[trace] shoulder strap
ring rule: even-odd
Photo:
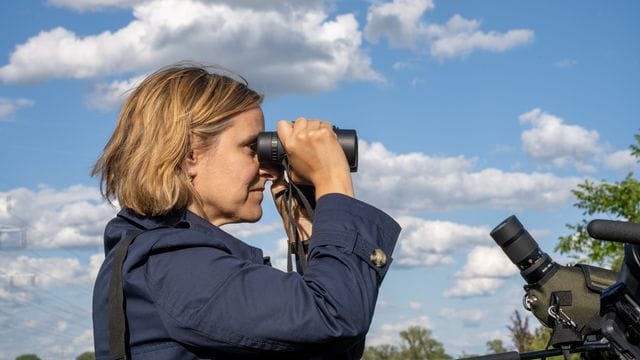
[[[142,231],[138,231],[129,234],[125,240],[120,242],[115,250],[115,254],[112,266],[112,272],[109,285],[108,306],[108,325],[109,347],[113,360],[127,359],[127,326],[124,302],[123,290],[122,267],[128,251],[129,246]]]

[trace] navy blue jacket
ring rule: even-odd
[[[163,217],[142,217],[125,208],[107,226],[105,232],[105,260],[96,279],[93,301],[93,315],[96,359],[110,359],[107,320],[108,290],[115,246],[130,233],[145,230],[132,244],[123,266],[123,281],[131,358],[136,359],[282,358],[359,358],[364,348],[364,338],[373,316],[379,287],[391,261],[391,255],[400,231],[399,225],[383,212],[360,201],[338,194],[330,194],[322,197],[317,204],[307,268],[304,275],[288,273],[272,268],[260,249],[248,245],[187,210],[179,211]],[[372,261],[371,254],[382,251],[386,255],[387,261]]]

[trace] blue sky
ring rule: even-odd
[[[70,358],[92,348],[90,297],[93,281],[102,257],[101,230],[117,210],[100,201],[96,180],[88,174],[114,126],[122,96],[141,77],[159,67],[184,59],[226,66],[246,76],[252,86],[265,93],[266,128],[274,129],[276,121],[303,116],[330,120],[340,127],[357,129],[361,141],[359,171],[355,176],[357,196],[391,213],[404,227],[380,299],[368,340],[371,345],[398,342],[398,332],[413,324],[429,327],[451,355],[483,352],[488,339],[499,338],[510,344],[506,328],[511,312],[521,308],[522,279],[487,234],[508,215],[516,214],[550,254],[558,237],[569,233],[565,226],[582,218],[570,190],[585,179],[616,181],[639,168],[628,150],[640,128],[640,3],[633,1],[440,1],[436,0],[344,1],[46,0],[25,0],[0,4],[0,162],[0,359],[12,359],[20,353],[35,352],[47,359]],[[264,201],[265,216],[258,224],[228,226],[229,230],[283,263],[284,235],[270,201]],[[551,254],[559,263],[571,260],[565,256]]]

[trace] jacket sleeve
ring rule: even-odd
[[[361,343],[369,327],[374,311],[379,286],[391,262],[391,255],[400,231],[399,225],[383,212],[360,201],[339,194],[328,194],[318,200],[310,245],[308,266],[304,275],[285,272],[237,258],[222,249],[214,247],[186,247],[154,254],[148,260],[146,271],[147,284],[164,323],[173,338],[188,345],[227,351],[281,351],[285,352],[308,351],[315,347],[326,350],[334,346],[345,349],[356,343]]]

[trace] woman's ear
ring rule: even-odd
[[[185,166],[186,172],[188,177],[191,178],[195,177],[197,174],[197,170],[198,158],[194,150],[189,150],[189,151],[185,159]]]

